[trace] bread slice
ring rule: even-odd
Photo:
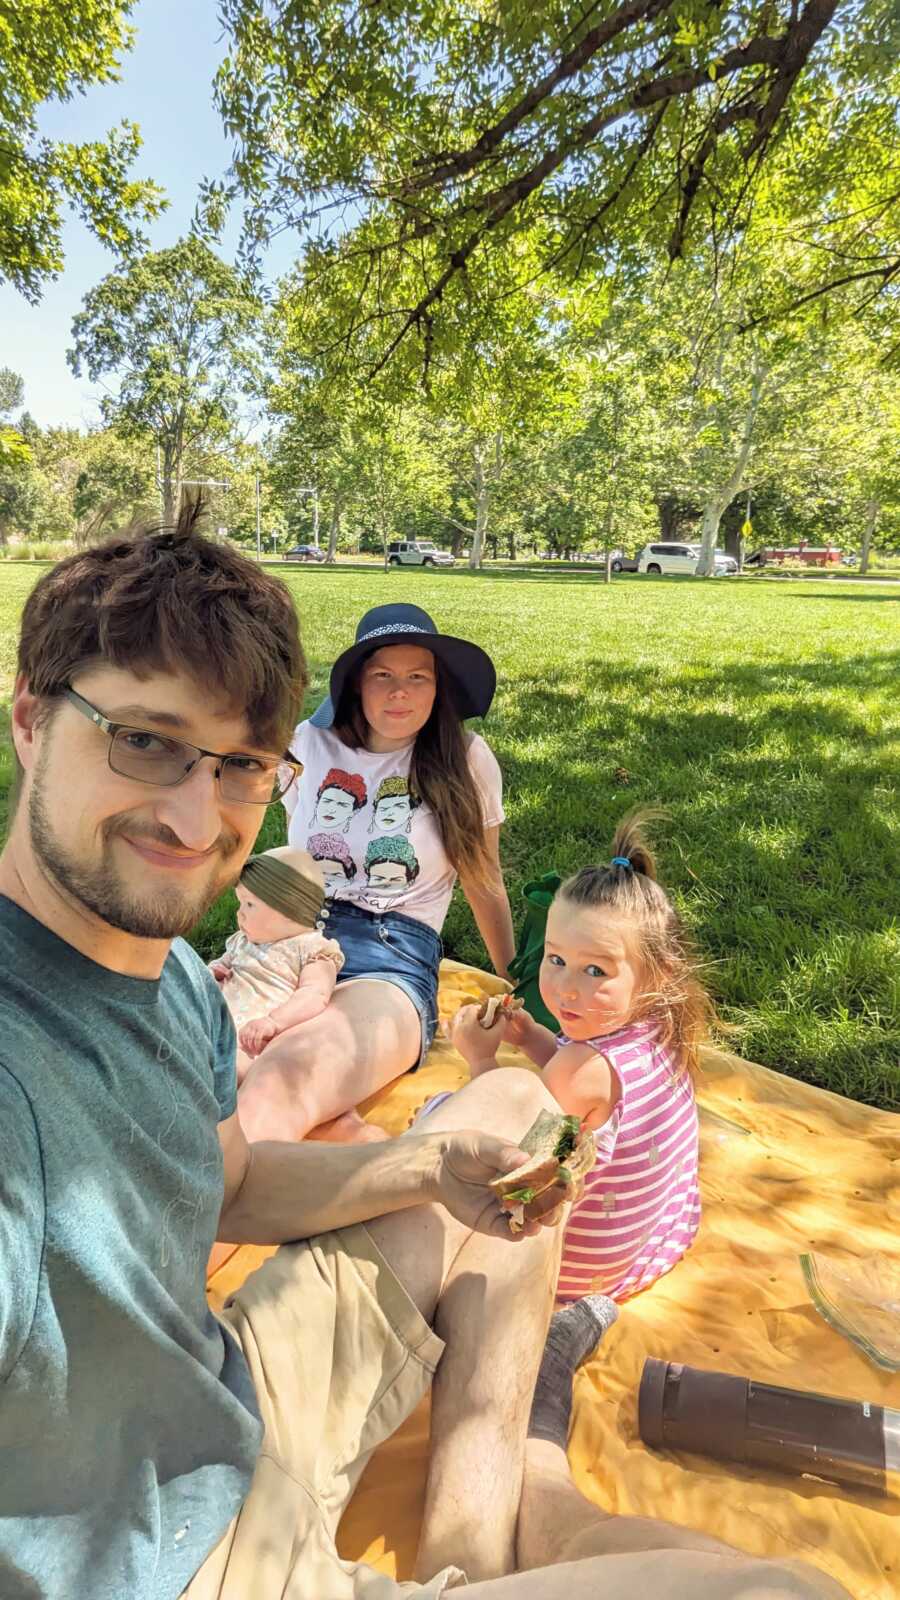
[[[511,993],[489,996],[479,1007],[477,1018],[481,1026],[486,1029],[492,1028],[500,1016],[513,1014],[524,1006],[524,1000],[514,997]]]
[[[566,1190],[573,1190],[575,1185],[596,1163],[596,1146],[591,1130],[585,1130],[577,1116],[543,1110],[519,1143],[521,1148],[529,1153],[532,1159],[515,1170],[492,1181],[490,1187],[510,1214],[510,1231],[520,1231],[525,1219],[525,1207],[551,1187],[559,1186],[561,1203],[567,1199]]]

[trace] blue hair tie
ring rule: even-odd
[[[633,870],[631,861],[627,858],[619,856],[612,858],[610,865],[614,867],[616,866],[620,866],[629,870]]]

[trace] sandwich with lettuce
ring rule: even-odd
[[[592,1131],[584,1128],[577,1116],[543,1110],[520,1142],[519,1147],[530,1155],[529,1162],[492,1181],[490,1187],[508,1213],[510,1230],[515,1233],[523,1229],[528,1205],[551,1188],[559,1189],[559,1204],[574,1197],[577,1185],[596,1163],[596,1147]]]

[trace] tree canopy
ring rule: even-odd
[[[117,80],[118,55],[131,46],[132,32],[125,19],[135,0],[16,0],[0,4],[0,281],[7,279],[29,300],[38,300],[43,282],[63,266],[62,225],[65,206],[73,208],[101,241],[118,251],[130,251],[142,243],[141,225],[164,208],[162,192],[153,182],[132,179],[128,174],[142,141],[137,126],[125,120],[104,139],[75,144],[40,135],[38,115],[41,105],[49,100],[67,100],[93,85]]]
[[[120,433],[148,434],[160,447],[166,519],[173,515],[186,449],[202,440],[211,441],[224,437],[233,426],[241,394],[253,385],[257,362],[256,340],[262,309],[241,276],[192,235],[168,250],[147,254],[118,273],[110,274],[86,296],[83,310],[75,317],[69,363],[77,376],[84,367],[93,381],[114,373],[118,379],[117,391],[104,397],[100,407],[105,421],[115,424]]]
[[[772,169],[790,173],[815,217],[822,252],[808,279],[785,287],[786,304],[844,278],[883,288],[900,272],[896,240],[898,135],[894,111],[900,20],[892,0],[607,0],[583,6],[568,0],[508,0],[475,9],[456,0],[398,0],[372,7],[345,0],[224,0],[222,14],[233,43],[217,78],[217,102],[238,147],[230,182],[207,186],[206,214],[216,221],[229,198],[243,197],[249,247],[291,226],[303,240],[305,281],[311,293],[327,298],[331,339],[321,353],[354,351],[372,374],[411,347],[426,372],[436,351],[459,348],[528,282],[569,282],[653,244],[675,261],[700,244],[740,236],[762,182]],[[834,183],[849,180],[864,214],[845,218]]]

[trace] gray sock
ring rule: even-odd
[[[552,1317],[536,1384],[528,1428],[528,1436],[548,1440],[566,1448],[572,1401],[572,1384],[575,1371],[619,1316],[617,1304],[603,1294],[587,1296],[560,1309]]]

